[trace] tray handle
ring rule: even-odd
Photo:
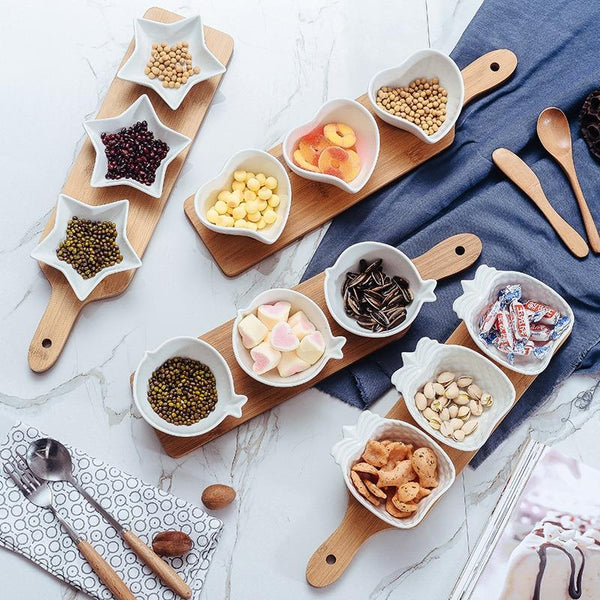
[[[517,64],[517,57],[513,52],[507,49],[499,49],[486,53],[471,63],[461,71],[465,87],[465,93],[463,106],[467,104],[477,97],[493,89],[501,84],[509,78],[515,71]]]

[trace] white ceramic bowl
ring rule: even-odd
[[[513,385],[507,376],[492,362],[477,352],[459,345],[442,344],[435,340],[425,337],[420,339],[414,352],[402,352],[403,366],[392,375],[392,383],[400,393],[413,419],[430,435],[445,445],[465,451],[473,451],[479,449],[487,440],[495,427],[507,414],[515,402],[516,393]],[[417,408],[414,399],[416,393],[427,381],[434,381],[439,374],[448,370],[458,375],[470,375],[482,390],[492,395],[494,402],[491,407],[485,409],[481,416],[477,417],[478,428],[461,442],[446,437],[438,431],[431,428],[427,420]]]
[[[417,52],[412,55],[400,65],[380,71],[371,79],[368,89],[368,97],[375,112],[382,120],[391,125],[409,132],[428,144],[434,144],[443,138],[453,127],[462,109],[464,101],[464,83],[461,72],[456,64],[450,57],[443,53],[432,49],[426,49]],[[441,85],[447,90],[448,96],[446,119],[438,131],[431,135],[427,135],[420,127],[401,117],[388,113],[378,106],[376,100],[378,90],[382,87],[403,87],[411,83],[415,78],[429,78],[438,77]]]
[[[135,371],[132,389],[135,404],[144,419],[155,429],[174,436],[183,437],[191,437],[201,435],[210,431],[220,424],[226,417],[231,416],[238,418],[242,416],[242,408],[247,400],[246,396],[235,393],[233,380],[231,372],[225,360],[218,351],[209,344],[197,338],[181,336],[169,339],[153,351],[147,351]],[[215,377],[218,396],[218,400],[214,409],[207,417],[192,425],[188,426],[171,424],[154,412],[147,399],[148,382],[153,372],[167,360],[174,357],[181,357],[193,359],[201,362],[210,368]]]
[[[290,169],[299,176],[314,181],[331,184],[349,193],[356,193],[362,189],[372,174],[378,158],[380,146],[380,140],[379,131],[375,120],[369,111],[359,103],[353,100],[345,99],[334,99],[324,104],[310,121],[299,126],[289,132],[283,142],[282,149],[284,158]],[[361,161],[361,170],[355,179],[350,182],[346,182],[335,176],[308,171],[296,165],[293,159],[293,154],[301,137],[315,130],[318,126],[322,127],[329,123],[345,123],[355,131],[357,139],[356,149]]]
[[[487,355],[504,366],[514,371],[528,375],[537,375],[546,369],[555,351],[570,334],[574,324],[574,314],[568,303],[554,290],[539,280],[523,273],[515,271],[501,271],[486,265],[482,265],[477,269],[474,280],[462,280],[463,294],[454,301],[453,308],[458,317],[463,320],[475,344]],[[499,291],[510,284],[521,284],[523,299],[537,301],[556,309],[563,315],[568,316],[570,320],[569,325],[557,339],[542,361],[533,356],[515,356],[514,364],[509,363],[505,354],[499,351],[492,345],[488,345],[479,335],[479,321],[486,308],[497,299]]]
[[[362,337],[379,338],[392,336],[409,327],[415,319],[424,303],[436,301],[434,291],[437,284],[436,280],[423,280],[413,262],[403,253],[395,247],[379,242],[360,242],[349,247],[340,255],[333,266],[325,270],[324,287],[325,300],[330,313],[336,322],[349,332]],[[381,332],[372,332],[359,326],[357,322],[345,314],[342,291],[347,271],[358,272],[358,266],[361,259],[371,262],[379,258],[383,258],[383,271],[391,277],[397,275],[407,280],[415,299],[406,307],[407,311],[405,321],[395,328]]]
[[[294,387],[308,382],[319,373],[330,359],[339,359],[343,357],[342,348],[346,342],[346,337],[334,337],[329,326],[326,316],[316,303],[306,296],[294,290],[279,288],[265,291],[259,294],[247,308],[238,310],[232,331],[232,344],[235,357],[241,368],[254,379],[269,386],[278,387]],[[291,305],[290,316],[301,309],[307,317],[323,335],[326,347],[323,356],[316,363],[306,370],[286,378],[279,376],[276,369],[262,375],[257,374],[252,370],[253,361],[249,350],[243,346],[238,329],[239,322],[250,313],[255,313],[258,307],[263,304],[270,304],[279,301],[288,301]]]
[[[138,268],[142,263],[132,246],[127,237],[127,221],[129,204],[129,200],[122,200],[99,206],[92,206],[82,202],[60,193],[57,204],[55,220],[53,228],[31,253],[31,257],[57,269],[63,273],[77,297],[81,301],[85,300],[102,280],[109,275],[120,272]],[[74,216],[83,219],[101,221],[111,221],[115,223],[117,231],[116,242],[123,257],[122,262],[102,270],[93,277],[88,279],[82,278],[71,265],[58,259],[56,251],[60,243],[65,239],[68,222]]]
[[[238,152],[228,160],[219,174],[213,179],[204,184],[196,193],[194,199],[194,207],[197,215],[204,226],[216,232],[228,235],[235,235],[255,239],[266,244],[272,244],[279,238],[284,229],[288,219],[291,205],[292,195],[290,180],[286,170],[279,160],[269,153],[255,149],[246,149]],[[274,176],[278,181],[277,193],[280,198],[280,205],[275,209],[278,219],[272,224],[259,231],[239,228],[218,226],[208,221],[206,214],[216,201],[218,193],[224,189],[230,189],[233,179],[233,173],[237,170],[243,170],[255,173],[262,172],[267,176]]]
[[[434,441],[417,428],[403,421],[387,419],[366,410],[360,414],[356,426],[343,426],[343,438],[333,446],[331,453],[335,461],[340,467],[347,487],[356,500],[372,513],[387,523],[399,529],[410,529],[419,524],[437,501],[450,487],[454,481],[456,475],[454,465],[444,450]],[[428,447],[434,451],[438,460],[438,476],[439,484],[437,488],[432,489],[432,493],[419,501],[418,508],[411,517],[403,519],[394,517],[387,512],[383,504],[377,507],[372,504],[358,493],[350,478],[351,467],[359,460],[367,443],[371,439],[388,439],[413,444],[415,448]]]
[[[89,120],[84,122],[84,127],[96,152],[96,157],[90,183],[92,187],[107,187],[125,185],[135,188],[155,198],[159,198],[162,194],[165,176],[168,165],[192,142],[189,138],[166,126],[160,121],[147,95],[143,94],[127,110],[115,117]],[[149,186],[132,179],[126,179],[112,180],[105,177],[108,167],[108,162],[105,152],[105,147],[101,140],[102,132],[114,133],[123,128],[129,127],[140,121],[146,120],[148,124],[148,129],[153,133],[155,138],[159,139],[168,144],[169,148],[167,155],[160,164],[156,171],[154,184]]]
[[[192,88],[199,83],[225,72],[225,68],[208,49],[205,43],[201,17],[197,15],[172,23],[161,23],[151,20],[139,18],[134,20],[135,47],[133,53],[117,74],[120,79],[132,82],[153,89],[173,111],[178,108]],[[201,68],[200,73],[191,77],[186,84],[178,88],[164,88],[159,78],[151,79],[144,72],[151,55],[153,43],[167,42],[170,46],[182,41],[187,41],[192,55],[193,65]]]

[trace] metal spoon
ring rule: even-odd
[[[537,126],[538,137],[544,147],[555,159],[568,177],[578,203],[584,225],[591,248],[596,253],[600,253],[600,236],[580,186],[576,172],[573,159],[571,134],[568,120],[563,111],[555,107],[549,107],[542,111],[538,117]]]
[[[126,530],[116,519],[93,498],[87,492],[73,477],[71,456],[67,448],[55,439],[43,438],[32,442],[27,451],[26,458],[29,467],[36,477],[48,481],[66,481],[73,485],[80,493],[105,519],[121,536],[143,562],[149,566],[152,570],[164,583],[181,597],[186,599],[190,598],[192,593],[189,587],[179,576],[174,569],[156,554],[130,530]]]

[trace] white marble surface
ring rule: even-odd
[[[236,46],[229,70],[193,148],[134,281],[124,296],[86,307],[57,365],[43,376],[30,373],[26,359],[28,345],[48,298],[49,285],[30,256],[84,135],[81,121],[95,114],[132,34],[132,20],[147,8],[142,0],[126,2],[25,0],[5,4],[0,29],[5,48],[19,44],[19,60],[3,60],[1,172],[4,182],[4,217],[0,222],[0,423],[3,431],[20,418],[189,501],[198,502],[204,486],[217,481],[230,484],[238,491],[238,501],[219,515],[227,523],[203,593],[204,600],[347,598],[398,599],[409,597],[446,598],[503,486],[516,452],[529,431],[593,465],[600,461],[598,402],[585,407],[571,398],[594,382],[591,377],[574,378],[479,469],[466,471],[417,531],[386,531],[367,542],[341,580],[329,589],[313,590],[303,578],[308,557],[338,524],[345,510],[346,492],[329,452],[343,425],[356,421],[357,410],[311,390],[179,461],[168,458],[145,423],[132,411],[128,377],[145,350],[176,334],[199,334],[221,323],[264,288],[295,285],[321,237],[318,231],[235,280],[225,279],[184,217],[182,201],[217,170],[241,146],[271,147],[294,124],[306,118],[327,98],[361,95],[372,73],[427,45],[450,52],[481,0],[388,0],[375,3],[335,0],[302,2],[213,0],[190,4],[165,0],[164,6],[187,15],[201,10],[206,23],[233,34]],[[83,597],[18,556],[0,549],[1,597],[54,600]],[[373,409],[384,414],[397,397],[390,391]]]

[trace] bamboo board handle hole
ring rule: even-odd
[[[490,69],[495,72],[499,71],[500,67],[499,63],[495,62],[494,62],[490,64]]]
[[[455,249],[455,253],[460,256],[464,255],[466,251],[465,247],[463,246],[457,246]]]
[[[44,338],[41,343],[42,347],[47,349],[48,347],[49,349],[52,345],[52,340],[48,338]]]
[[[330,554],[326,556],[325,560],[327,564],[332,565],[336,563],[337,559],[335,555],[331,554]]]

